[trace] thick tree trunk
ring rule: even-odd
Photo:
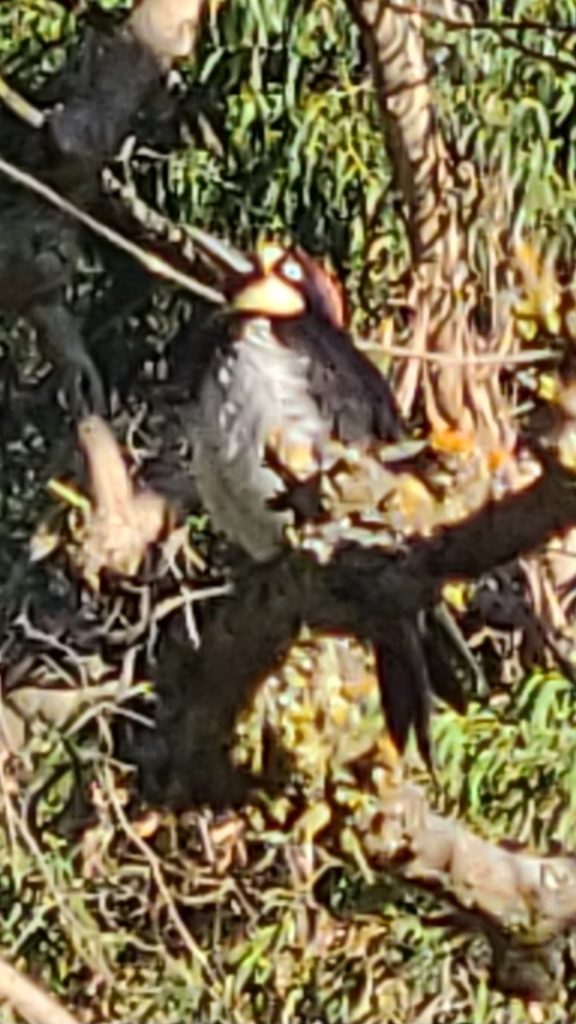
[[[422,28],[422,20],[416,8],[399,9],[383,0],[348,0],[348,5],[359,26],[369,60],[388,153],[392,162],[395,180],[404,201],[413,263],[413,284],[410,299],[416,313],[410,351],[455,356],[454,363],[420,363],[415,359],[409,360],[400,372],[399,399],[404,412],[410,414],[420,382],[424,389],[426,412],[430,427],[439,435],[454,430],[469,436],[485,449],[510,450],[516,440],[493,372],[488,374],[466,363],[464,358],[479,351],[479,340],[470,326],[470,313],[474,298],[467,266],[465,231],[456,197],[458,182],[438,123]]]

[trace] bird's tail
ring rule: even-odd
[[[430,734],[430,718],[434,694],[439,697],[460,713],[465,713],[473,681],[479,683],[480,670],[445,606],[439,605],[430,610],[421,612],[415,617],[395,620],[392,627],[376,646],[376,665],[382,704],[390,735],[399,752],[403,753],[411,730],[414,730],[419,751],[428,768],[432,771],[433,755]]]

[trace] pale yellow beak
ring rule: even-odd
[[[275,274],[271,274],[249,284],[238,292],[231,305],[235,311],[268,317],[289,317],[301,315],[305,310],[305,301],[300,292]]]

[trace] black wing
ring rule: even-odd
[[[336,437],[344,443],[352,443],[371,438],[387,441],[396,441],[403,435],[403,423],[390,384],[369,359],[356,349],[349,334],[310,314],[292,320],[276,321],[274,331],[286,346],[310,358],[310,388],[321,408],[333,420]]]
[[[435,694],[461,714],[465,713],[470,691],[478,682],[480,671],[457,627],[440,605],[415,617],[398,619],[375,648],[376,665],[383,711],[386,717],[389,732],[399,752],[403,753],[410,731],[414,729],[419,751],[428,768],[432,768],[432,751],[429,728],[432,699]]]

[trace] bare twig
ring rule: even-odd
[[[140,837],[129,821],[117,797],[113,778],[109,769],[106,765],[104,769],[107,787],[118,821],[128,839],[140,852],[149,865],[154,880],[163,899],[169,917],[175,929],[179,935],[192,960],[197,962],[202,970],[205,977],[212,987],[219,986],[221,980],[216,972],[211,966],[206,955],[195,940],[181,917],[165,879],[161,862],[149,845]]]
[[[73,946],[89,969],[101,975],[108,984],[112,984],[113,978],[105,953],[98,942],[98,933],[93,924],[75,912],[74,906],[64,893],[56,877],[48,858],[34,835],[31,827],[23,815],[18,813],[8,787],[4,771],[0,766],[0,793],[3,803],[3,812],[9,820],[12,827],[15,842],[20,842],[33,858],[59,913],[61,921],[66,928]],[[31,1022],[35,1019],[32,1015]]]
[[[547,362],[554,358],[554,352],[545,349],[506,354],[494,353],[485,353],[462,355],[438,352],[412,351],[399,346],[392,345],[378,346],[378,351],[398,359],[415,360],[446,365],[473,365],[483,366],[530,365],[541,362]]]
[[[218,291],[177,270],[162,258],[143,249],[106,225],[100,222],[33,176],[0,157],[0,173],[38,195],[116,247],[131,256],[151,274],[162,278],[175,284],[186,291],[200,296],[216,304],[223,304],[224,296]]]
[[[44,126],[45,122],[45,115],[17,92],[6,82],[4,78],[0,77],[0,101],[4,103],[6,107],[33,128],[38,130]]]
[[[8,1002],[21,1017],[30,1024],[78,1024],[78,1020],[70,1014],[65,1009],[54,997],[50,995],[38,984],[32,981],[25,975],[9,964],[4,958],[0,957],[0,1000]]]
[[[501,37],[502,43],[533,60],[541,61],[550,65],[559,73],[575,74],[576,70],[576,61],[568,61],[554,55],[548,55],[540,52],[514,39],[502,32]]]

